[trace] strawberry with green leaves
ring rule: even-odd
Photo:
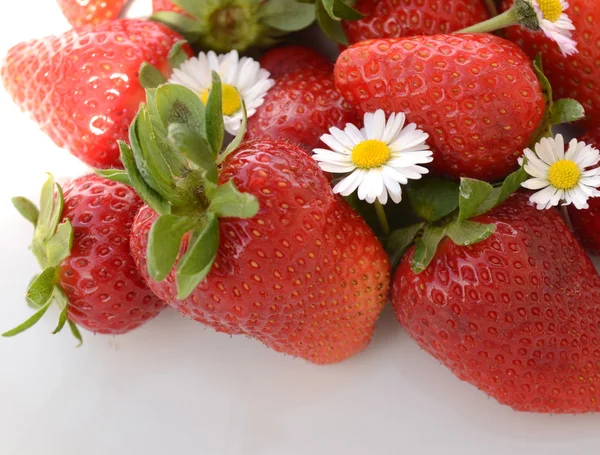
[[[89,0],[85,1],[77,0],[57,0],[59,6],[68,22],[74,27],[81,27],[87,25],[96,25],[100,23],[118,19],[121,12],[125,5],[126,0]]]
[[[193,319],[230,334],[243,334],[257,339],[275,350],[320,364],[339,362],[363,350],[372,336],[377,318],[387,299],[389,276],[389,261],[382,246],[364,221],[340,198],[332,193],[327,178],[307,153],[287,143],[274,140],[261,140],[241,143],[245,125],[229,147],[222,154],[223,130],[221,81],[214,72],[212,88],[205,106],[195,94],[183,86],[166,84],[147,91],[147,99],[131,127],[131,148],[121,143],[122,157],[126,172],[112,172],[110,177],[129,181],[146,203],[137,216],[132,229],[131,250],[139,269],[154,292],[172,306]]]
[[[179,35],[163,25],[151,21],[122,19],[93,26],[88,26],[71,30],[60,36],[54,36],[21,43],[10,49],[3,62],[1,71],[2,83],[17,105],[28,113],[59,147],[65,148],[89,165],[100,168],[120,167],[119,153],[116,141],[127,138],[128,128],[144,98],[144,91],[139,79],[140,66],[145,62],[155,65],[167,78],[172,70],[168,55],[173,46],[182,39]],[[186,44],[183,52],[192,53]]]
[[[550,106],[543,94],[550,89],[538,63],[536,69],[525,54],[511,42],[495,36],[479,34],[421,36],[395,39],[379,39],[356,44],[344,51],[337,60],[335,71],[336,86],[347,101],[359,107],[362,112],[373,112],[381,108],[387,113],[404,112],[409,120],[429,134],[429,143],[435,155],[431,168],[439,173],[455,178],[464,176],[492,181],[500,179],[517,168],[517,159],[526,147],[552,124],[579,119],[583,112],[579,104],[570,100]]]
[[[405,0],[401,2],[394,0],[358,0],[353,7],[364,16],[361,20],[342,21],[343,28],[350,44],[377,38],[395,38],[418,35],[432,35],[454,32],[488,19],[489,13],[483,0],[437,0],[425,2],[421,0]]]
[[[32,317],[14,329],[7,332],[3,336],[14,336],[29,328],[41,319],[54,302],[60,309],[60,318],[54,333],[58,332],[68,323],[74,335],[81,341],[78,326],[95,333],[110,334],[122,334],[137,328],[157,315],[165,306],[148,288],[137,270],[129,248],[129,236],[134,218],[142,204],[141,199],[127,186],[92,174],[70,181],[63,190],[50,176],[42,189],[39,212],[33,203],[22,197],[13,198],[13,203],[23,216],[34,225],[34,234],[31,248],[43,271],[34,278],[27,292],[28,303],[37,311]]]

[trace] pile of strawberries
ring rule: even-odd
[[[57,1],[74,28],[62,35],[16,44],[4,59],[1,72],[3,86],[51,139],[97,171],[60,185],[50,176],[42,189],[39,206],[17,196],[12,203],[35,228],[31,248],[42,268],[26,292],[34,316],[3,335],[12,337],[34,325],[53,304],[61,310],[54,334],[66,326],[81,340],[80,328],[102,334],[122,334],[137,328],[169,306],[216,331],[249,336],[278,351],[319,364],[334,364],[367,348],[382,309],[391,300],[396,318],[413,339],[455,374],[506,405],[520,411],[576,413],[600,411],[600,278],[585,250],[600,255],[600,201],[595,170],[600,137],[600,2],[589,0],[525,0],[404,0],[228,1],[154,0],[155,15],[148,19],[121,19],[126,1]],[[549,22],[567,12],[578,52],[566,51],[532,24],[511,26],[498,35],[478,32],[482,24],[498,23],[518,9],[545,13]],[[327,36],[338,41],[341,52],[335,63],[297,42],[311,35],[292,34],[316,22]],[[586,135],[564,155],[554,156],[553,147],[565,148],[562,136],[552,137],[552,126],[567,122]],[[547,180],[564,191],[547,194],[528,191],[543,188],[543,169],[550,168]],[[195,75],[207,88],[194,85],[194,71],[204,63],[212,65],[207,77]],[[557,182],[581,180],[583,194]],[[219,73],[216,64],[240,66]],[[261,59],[239,58],[238,51]],[[572,201],[566,211],[555,207]]]

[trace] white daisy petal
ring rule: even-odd
[[[546,17],[543,8],[540,4],[539,0],[529,0],[537,16],[539,27],[545,35],[557,43],[563,55],[568,56],[577,53],[577,42],[572,39],[572,32],[576,28],[566,12],[569,7],[568,2],[560,1],[561,10],[558,18],[553,15]]]
[[[351,174],[340,181],[333,189],[334,193],[338,193],[344,196],[348,196],[352,194],[358,187],[364,177],[365,171],[360,169],[357,169],[351,173]]]
[[[521,184],[522,187],[533,190],[538,190],[546,187],[550,185],[550,183],[548,180],[540,178],[534,178],[526,181]]]

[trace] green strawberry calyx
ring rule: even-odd
[[[324,33],[331,39],[343,45],[350,45],[341,24],[341,20],[348,20],[353,21],[362,19],[364,16],[353,7],[355,0],[313,0],[312,3],[315,3],[315,15],[319,26]]]
[[[170,0],[183,10],[184,14],[167,11],[157,12],[150,18],[162,23],[181,33],[191,44],[203,49],[208,49],[223,53],[233,50],[243,51],[255,47],[263,47],[275,44],[283,35],[306,28],[315,21],[315,10],[312,5],[294,0],[210,0],[206,1],[188,0]]]
[[[218,185],[219,166],[240,144],[245,134],[247,118],[243,101],[244,118],[239,133],[223,152],[224,132],[222,105],[222,85],[219,76],[213,71],[212,87],[205,105],[197,94],[182,85],[164,84],[146,90],[146,103],[142,104],[129,129],[129,146],[124,142],[119,143],[124,170],[96,171],[101,176],[130,185],[138,194],[159,216],[149,232],[147,255],[148,273],[152,280],[159,281],[166,279],[174,267],[179,299],[187,298],[209,273],[219,249],[219,218],[251,218],[260,210],[257,199],[252,195],[239,192],[232,181]],[[186,250],[180,257],[181,249]]]
[[[68,303],[67,296],[58,284],[59,265],[70,255],[73,241],[73,227],[69,220],[61,221],[64,204],[63,192],[61,186],[54,181],[54,177],[50,173],[41,191],[39,212],[34,203],[23,197],[16,197],[12,199],[13,204],[23,217],[32,223],[34,227],[34,233],[31,248],[43,271],[33,278],[27,291],[26,296],[28,304],[37,311],[28,319],[13,329],[1,334],[5,337],[11,337],[21,333],[34,325],[41,319],[54,302],[60,309],[59,321],[53,333],[55,334],[61,331],[68,322],[72,334],[82,343],[81,335],[76,325],[68,317]]]

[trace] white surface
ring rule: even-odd
[[[79,350],[68,332],[51,337],[54,320],[50,316],[29,332],[13,339],[0,339],[0,455],[150,455],[181,454],[224,455],[305,455],[424,454],[499,455],[579,455],[597,453],[600,445],[600,415],[558,416],[519,414],[496,403],[471,386],[458,381],[444,368],[417,347],[400,328],[390,311],[384,313],[371,347],[359,356],[335,366],[319,367],[277,354],[252,340],[218,334],[167,310],[160,317],[131,334],[117,338],[85,334],[85,344]],[[61,176],[80,174],[85,168],[66,153],[58,149],[13,105],[2,90],[0,96],[3,168],[0,184],[0,283],[4,296],[0,302],[0,330],[9,328],[31,314],[23,299],[24,290],[38,266],[27,250],[32,229],[11,207],[9,197],[18,193],[36,199],[46,170]],[[0,16],[0,51],[4,54],[9,46],[24,39],[60,31],[67,28],[52,0],[9,1]]]

